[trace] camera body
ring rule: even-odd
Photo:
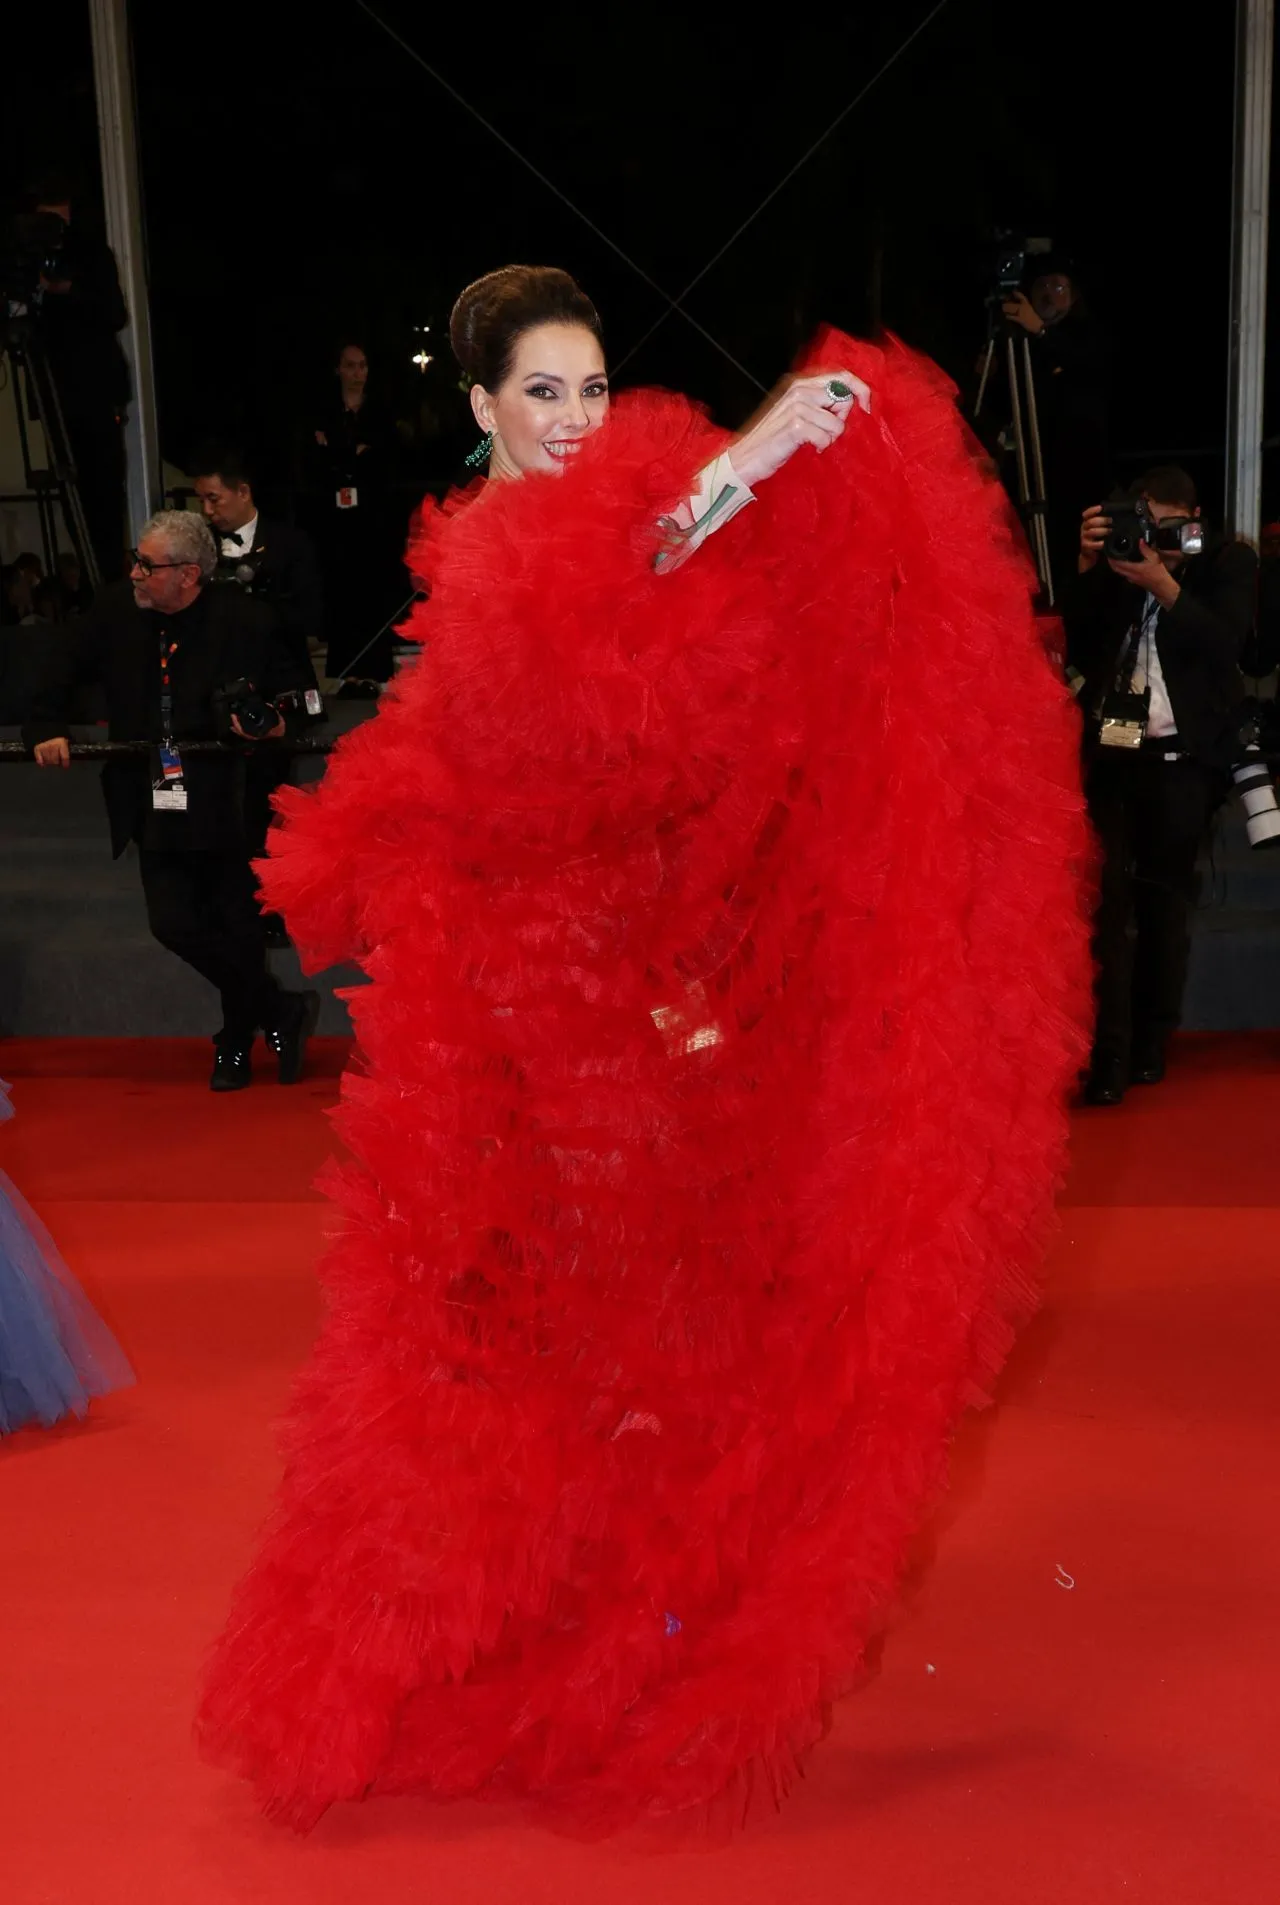
[[[39,309],[43,296],[43,280],[53,280],[61,274],[60,252],[69,229],[60,215],[50,212],[29,212],[11,218],[0,243],[0,297],[10,317],[30,316]]]
[[[1102,551],[1109,560],[1130,563],[1141,561],[1141,547],[1144,543],[1157,551],[1181,554],[1187,556],[1200,554],[1204,546],[1204,527],[1198,519],[1162,524],[1155,522],[1145,497],[1127,497],[1107,506],[1106,513],[1111,525]]]
[[[311,720],[324,718],[323,700],[317,688],[288,690],[267,701],[248,680],[241,678],[215,691],[212,700],[219,739],[229,741],[241,739],[260,740],[269,736],[282,716],[290,713],[301,714]],[[237,735],[232,725],[233,718],[238,721],[241,735]]]

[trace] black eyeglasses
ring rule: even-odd
[[[131,568],[138,568],[143,575],[149,577],[158,569],[198,566],[189,562],[175,561],[163,562],[155,561],[140,554],[137,549],[129,551],[131,558]]]

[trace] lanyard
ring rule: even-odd
[[[1115,678],[1115,692],[1122,694],[1143,694],[1149,685],[1155,625],[1161,608],[1154,597],[1148,594],[1139,618],[1131,625],[1121,650]],[[1140,670],[1142,679],[1140,686],[1137,679]]]
[[[160,715],[163,740],[169,742],[172,738],[173,697],[170,667],[171,659],[179,646],[177,640],[168,640],[162,635],[160,639],[159,654],[161,690],[160,695]]]
[[[1155,623],[1160,612],[1158,603],[1153,596],[1149,596],[1139,625],[1138,642],[1133,671],[1133,692],[1142,693],[1148,689],[1151,678]]]

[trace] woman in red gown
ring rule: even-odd
[[[453,337],[491,446],[488,482],[423,521],[411,565],[432,579],[419,664],[337,752],[318,794],[285,789],[263,888],[313,968],[357,956],[371,982],[351,995],[359,1046],[337,1122],[352,1157],[328,1177],[344,1220],[323,1266],[326,1320],[288,1416],[281,1498],[213,1659],[199,1722],[204,1749],[252,1779],[267,1810],[305,1828],[333,1801],[382,1791],[525,1798],[583,1831],[691,1813],[764,1781],[779,1793],[858,1669],[922,1516],[938,1493],[957,1415],[987,1388],[1034,1297],[1089,1005],[1083,826],[1073,713],[1032,625],[1030,569],[937,372],[892,341],[876,349],[834,335],[754,427],[730,443],[680,398],[640,392],[610,404],[595,311],[564,273],[512,267],[469,288],[454,311]]]

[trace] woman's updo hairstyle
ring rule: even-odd
[[[550,323],[585,327],[602,343],[600,320],[593,304],[568,273],[556,268],[513,265],[491,272],[471,284],[459,295],[451,314],[449,330],[453,352],[472,384],[494,393],[509,375],[519,337],[526,331]]]

